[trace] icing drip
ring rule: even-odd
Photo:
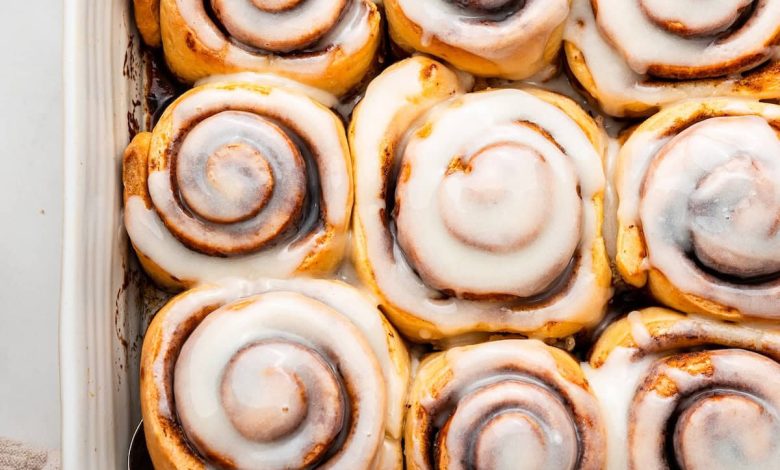
[[[634,359],[635,349],[618,347],[611,352],[604,364],[596,369],[589,364],[582,365],[585,374],[594,394],[599,398],[607,435],[606,470],[625,470],[628,466],[628,452],[626,441],[630,421],[629,410],[632,399],[646,372],[654,360],[654,356],[647,356],[638,360]]]
[[[541,342],[508,340],[450,350],[422,365],[412,389],[411,400],[412,405],[407,426],[407,462],[410,468],[491,469],[529,468],[592,469],[602,468],[604,436],[596,398],[589,393],[587,386],[569,381],[560,372],[555,358]]]
[[[642,317],[640,311],[633,311],[628,314],[627,319],[630,325],[632,337],[639,348],[649,348],[652,344],[652,337],[642,321]]]

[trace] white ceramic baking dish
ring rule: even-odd
[[[143,122],[138,44],[133,28],[128,0],[65,0],[64,5],[65,180],[62,289],[60,320],[60,360],[62,415],[62,461],[64,469],[126,469],[126,454],[131,433],[140,418],[137,394],[137,367],[142,327],[139,287],[142,277],[135,275],[122,226],[120,171],[121,153],[130,136],[130,123]]]

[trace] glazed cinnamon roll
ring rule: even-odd
[[[669,469],[697,470],[777,468],[780,458],[780,443],[777,438],[780,428],[780,336],[779,330],[761,329],[684,316],[665,309],[653,308],[635,312],[610,326],[596,344],[585,373],[594,392],[601,399],[608,430],[608,469]]]
[[[414,380],[410,392],[405,434],[406,466],[411,470],[438,469],[499,469],[525,468],[597,470],[602,468],[605,460],[605,433],[597,399],[592,393],[580,367],[567,353],[534,340],[503,340],[447,350],[425,359]]]
[[[429,341],[475,332],[505,332],[562,337],[598,320],[610,295],[610,270],[602,236],[604,178],[601,161],[604,150],[603,133],[581,108],[562,96],[538,90],[496,90],[466,94],[467,87],[451,69],[431,59],[416,57],[392,66],[372,82],[354,114],[350,132],[356,179],[356,206],[354,223],[355,261],[360,277],[381,297],[384,308],[397,327],[414,340]]]
[[[780,318],[780,158],[780,106],[732,99],[711,99],[704,101],[691,101],[665,109],[642,124],[625,143],[619,156],[616,183],[619,195],[617,268],[628,283],[638,287],[647,285],[654,296],[667,305],[686,312],[709,314],[735,320],[747,317],[776,320]]]
[[[701,98],[713,96],[741,96],[759,99],[780,98],[780,63],[776,58],[780,49],[780,2],[772,0],[738,0],[707,2],[667,0],[573,0],[573,9],[565,31],[565,49],[570,70],[581,86],[598,102],[607,113],[619,116],[649,114],[661,106],[686,98]]]
[[[344,251],[352,203],[351,172],[345,131],[339,118],[327,108],[302,93],[283,87],[244,83],[218,83],[195,88],[178,99],[166,110],[153,132],[139,134],[126,151],[123,170],[126,230],[144,268],[157,283],[166,288],[177,289],[226,277],[285,277],[298,273],[327,273],[340,262]]]
[[[384,4],[393,41],[407,51],[422,51],[446,60],[461,69],[480,76],[505,78],[515,80],[525,79],[541,72],[543,76],[550,76],[556,69],[556,60],[561,46],[563,29],[569,11],[571,0],[386,0]]]
[[[368,298],[340,281],[287,280],[234,281],[196,288],[173,299],[156,315],[145,336],[141,362],[141,399],[145,433],[150,455],[157,470],[224,468],[302,469],[306,468],[401,469],[401,439],[404,401],[409,379],[409,356],[401,339]]]
[[[360,82],[375,60],[380,38],[380,15],[371,0],[134,0],[136,21],[144,41],[153,46],[162,44],[166,59],[173,73],[185,82],[192,82],[210,75],[249,71],[279,74],[341,95]]]

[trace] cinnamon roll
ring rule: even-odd
[[[341,95],[356,85],[373,65],[380,41],[380,14],[371,0],[134,0],[136,20],[145,42],[153,46],[162,44],[170,69],[183,81],[192,82],[210,75],[249,71],[278,74]]]
[[[703,98],[713,96],[751,97],[757,99],[780,98],[780,63],[777,59],[780,40],[780,2],[772,0],[736,0],[709,2],[666,0],[574,0],[572,13],[568,21],[564,37],[565,50],[570,70],[581,86],[610,114],[620,116],[649,114],[661,106],[686,98]]]
[[[664,304],[686,312],[709,314],[733,320],[748,318],[780,320],[780,136],[780,106],[725,98],[688,102],[668,108],[646,121],[631,136],[620,151],[616,180],[619,197],[617,267],[626,282],[637,287],[648,286],[652,294]]]
[[[269,280],[228,282],[196,288],[173,299],[156,315],[145,336],[141,361],[141,399],[145,434],[151,458],[157,470],[224,468],[302,469],[306,468],[401,469],[400,452],[404,401],[409,379],[409,356],[401,339],[368,298],[342,282],[297,279],[288,281]]]
[[[653,308],[635,312],[610,326],[596,344],[585,373],[594,392],[601,400],[608,431],[608,470],[677,468],[686,470],[751,469],[776,469],[780,460],[780,367],[780,331],[743,326],[681,315],[666,309]]]
[[[595,470],[604,468],[606,437],[597,399],[592,393],[580,367],[567,353],[536,340],[504,340],[472,346],[454,348],[425,359],[414,380],[410,392],[405,433],[406,467],[411,470],[438,469],[514,469],[523,461],[523,468],[541,468]]]
[[[601,161],[605,147],[603,132],[585,112],[567,98],[545,91],[508,89],[471,93],[455,72],[435,60],[417,57],[393,65],[372,82],[354,114],[350,131],[356,179],[356,204],[354,224],[355,263],[362,280],[373,288],[396,327],[416,341],[429,341],[475,332],[507,332],[544,336],[565,336],[600,319],[610,294],[610,269],[602,236],[604,177]]]
[[[515,80],[525,79],[541,72],[546,77],[556,70],[556,62],[561,45],[564,25],[569,12],[571,0],[386,0],[384,4],[393,41],[407,51],[422,51],[446,60],[461,69],[480,76],[505,78]]]
[[[126,229],[143,267],[157,283],[166,288],[177,289],[226,277],[286,277],[298,273],[327,273],[340,262],[344,251],[352,204],[351,171],[345,131],[339,118],[327,108],[302,93],[285,87],[243,83],[219,83],[198,87],[186,93],[167,108],[152,133],[140,133],[126,150],[123,170]]]

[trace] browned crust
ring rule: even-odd
[[[182,81],[191,83],[207,76],[247,71],[227,61],[227,55],[230,48],[236,47],[225,41],[220,51],[207,48],[186,22],[179,11],[175,0],[160,0],[162,41],[164,48],[166,60],[172,72]],[[369,10],[369,38],[360,49],[349,55],[340,50],[335,53],[335,58],[324,71],[286,69],[272,61],[266,65],[249,70],[266,73],[275,73],[327,91],[339,96],[347,92],[360,82],[373,65],[381,39],[380,16],[376,6],[369,0],[356,0],[364,3]],[[283,61],[280,56],[274,56],[276,61]]]
[[[160,0],[133,0],[134,6],[134,13],[136,25],[143,40],[149,47],[160,47],[162,43],[160,21]]]
[[[689,79],[664,81],[647,78],[642,82],[643,86],[654,87],[661,89],[682,90],[691,98],[699,97],[705,99],[713,94],[712,88],[720,84],[719,95],[726,97],[736,97],[758,99],[780,99],[780,61],[771,59],[768,63],[742,73],[741,78],[731,81],[729,87],[724,90],[723,85],[725,79],[721,78],[709,79]],[[603,108],[616,108],[620,110],[614,115],[626,117],[640,117],[649,115],[658,111],[660,107],[639,101],[613,101],[602,94],[587,63],[585,55],[577,46],[568,41],[564,41],[564,49],[567,60],[568,68],[576,82],[576,86],[582,87],[587,95]]]
[[[780,361],[780,329],[772,324],[745,326],[714,320],[696,319],[667,308],[653,307],[639,311],[639,321],[650,336],[650,342],[640,344],[634,337],[632,320],[624,318],[611,324],[598,340],[591,353],[589,363],[594,367],[601,367],[611,352],[618,347],[637,349],[637,356],[679,349],[710,345],[738,348],[757,352]]]

